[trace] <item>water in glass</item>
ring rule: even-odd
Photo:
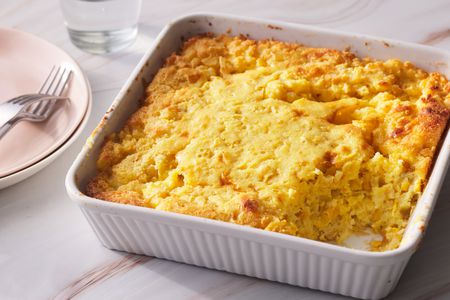
[[[141,0],[60,0],[61,7],[65,20],[66,25],[72,42],[78,47],[86,51],[99,54],[117,51],[126,47],[133,43],[137,35],[137,24],[139,16],[141,4]]]

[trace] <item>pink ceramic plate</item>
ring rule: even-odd
[[[45,41],[30,34],[10,29],[0,28],[0,103],[21,94],[37,92],[53,66],[58,66],[62,64],[69,65],[73,72],[73,76],[65,93],[71,101],[59,106],[57,110],[46,122],[41,123],[21,122],[12,129],[0,142],[0,178],[17,172],[34,164],[51,153],[65,142],[74,132],[83,119],[89,104],[89,86],[82,72],[75,61],[67,54],[57,47]]]

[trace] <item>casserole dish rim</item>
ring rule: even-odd
[[[134,81],[140,74],[144,66],[155,51],[163,38],[173,26],[197,18],[224,18],[234,22],[251,22],[271,25],[275,28],[290,28],[314,32],[318,34],[328,34],[362,41],[367,40],[382,43],[386,43],[393,47],[399,46],[404,48],[417,49],[445,56],[450,63],[450,56],[447,51],[433,47],[367,35],[350,33],[331,29],[318,28],[313,26],[246,17],[235,16],[226,14],[208,13],[198,13],[185,15],[170,22],[160,33],[150,48],[143,57],[117,95],[114,101],[98,127],[94,131],[72,165],[66,177],[66,187],[71,198],[80,205],[102,207],[106,209],[123,210],[130,213],[137,212],[169,219],[175,219],[193,224],[197,223],[203,226],[212,226],[216,228],[224,227],[230,230],[239,231],[245,234],[277,240],[283,239],[291,243],[311,247],[317,247],[323,251],[330,251],[344,255],[372,258],[392,258],[405,255],[414,252],[423,236],[434,206],[437,200],[440,187],[445,177],[450,155],[450,134],[445,130],[441,137],[441,148],[436,150],[433,166],[429,173],[427,185],[416,205],[414,211],[411,215],[400,246],[396,249],[379,252],[355,249],[347,247],[285,234],[234,224],[227,222],[171,212],[161,211],[149,208],[109,202],[87,196],[80,190],[77,172],[82,166],[85,157],[90,154],[90,150],[95,143],[103,143],[99,140],[109,118],[115,112],[114,108],[119,104]],[[408,240],[403,241],[408,234]]]

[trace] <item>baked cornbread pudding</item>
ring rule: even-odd
[[[256,41],[245,37],[201,35],[189,39],[178,54],[172,54],[147,88],[145,102],[129,119],[123,129],[107,138],[98,159],[98,173],[87,186],[87,195],[110,201],[214,219],[341,245],[351,236],[370,233],[381,236],[369,245],[372,251],[384,251],[398,247],[409,218],[425,186],[435,152],[448,120],[450,103],[450,83],[440,73],[428,73],[407,62],[391,59],[384,61],[357,57],[348,51],[306,47],[298,44],[269,40]]]

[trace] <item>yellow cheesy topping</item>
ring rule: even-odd
[[[450,85],[445,77],[437,73],[428,73],[408,63],[393,59],[382,61],[356,57],[352,53],[269,40],[256,41],[242,37],[216,36],[195,36],[185,43],[180,53],[171,55],[148,87],[145,102],[130,118],[122,130],[107,139],[98,158],[98,174],[88,185],[87,194],[100,199],[220,220],[341,245],[352,235],[369,231],[381,235],[383,240],[371,244],[372,250],[383,251],[398,247],[411,213],[423,190],[434,155],[449,115]]]

